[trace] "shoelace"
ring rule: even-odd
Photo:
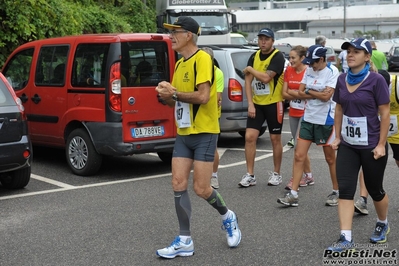
[[[172,242],[170,246],[170,247],[179,246],[181,241],[179,236],[177,236]]]
[[[227,219],[223,221],[222,229],[226,231],[231,238],[233,234],[232,231],[232,227],[231,225],[234,220],[231,218],[227,218]]]
[[[249,175],[247,175],[243,177],[243,181],[247,182],[251,179],[254,178]]]
[[[330,199],[334,196],[338,194],[335,192],[333,192],[327,196],[329,197],[328,198]]]
[[[340,235],[340,237],[334,244],[335,247],[346,248],[351,248],[353,246],[353,242],[346,239],[344,235]]]
[[[382,233],[383,229],[385,225],[380,225],[382,224],[378,223],[375,229],[374,234],[380,236]]]
[[[271,180],[275,180],[279,179],[279,174],[278,174],[274,172],[268,172],[268,173],[270,177],[269,179]]]

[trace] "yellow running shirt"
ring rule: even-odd
[[[209,101],[205,104],[193,104],[177,101],[175,111],[176,109],[175,117],[177,129],[177,133],[180,135],[186,135],[204,133],[213,133],[218,134],[220,131],[218,117],[217,95],[216,88],[216,82],[213,82],[213,78],[214,72],[212,60],[209,54],[199,49],[194,55],[187,59],[183,57],[176,63],[174,77],[173,75],[172,86],[176,88],[178,92],[193,92],[197,90],[197,85],[203,83],[208,82],[211,84]],[[184,127],[179,125],[178,121],[182,112],[188,113],[189,120]]]
[[[390,102],[390,116],[396,116],[396,126],[391,120],[391,122],[389,130],[392,130],[397,129],[399,122],[399,88],[398,84],[399,80],[398,80],[396,75],[392,75],[391,89]],[[399,144],[399,133],[397,133],[387,138],[388,142],[391,143],[395,144]]]
[[[284,81],[284,74],[282,73],[278,79],[277,84],[275,84],[275,77],[270,82],[266,84],[259,81],[254,77],[252,84],[253,102],[259,105],[268,105],[274,103],[283,101],[282,92],[283,85]],[[254,58],[253,68],[258,71],[266,72],[273,56],[279,51],[276,48],[271,55],[265,60],[260,60],[260,50],[257,51]]]

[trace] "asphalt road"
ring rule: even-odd
[[[36,147],[31,181],[23,191],[8,191],[0,186],[0,266],[30,265],[206,265],[327,265],[323,258],[324,249],[339,237],[339,227],[336,207],[325,207],[326,196],[331,192],[331,184],[322,149],[312,145],[309,153],[316,182],[314,186],[300,188],[300,207],[284,207],[275,201],[285,193],[284,186],[291,176],[293,150],[285,147],[282,170],[283,184],[277,187],[267,186],[267,172],[272,170],[271,144],[267,133],[259,139],[255,169],[258,185],[248,188],[239,188],[238,183],[245,172],[244,141],[238,134],[221,134],[218,147],[221,155],[219,174],[220,184],[219,191],[229,207],[237,213],[242,234],[241,244],[235,249],[228,248],[218,213],[190,190],[192,206],[192,235],[195,246],[195,256],[170,260],[160,259],[155,254],[156,249],[168,246],[178,232],[178,227],[174,206],[173,194],[170,183],[170,166],[164,164],[154,155],[144,155],[122,158],[107,158],[99,174],[92,177],[79,177],[71,174],[66,164],[63,151]],[[389,251],[399,248],[399,212],[399,174],[390,149],[385,182],[385,188],[390,198],[389,217],[391,232],[386,246],[378,248]],[[366,216],[354,215],[354,238],[356,243],[363,245],[364,250],[374,249],[367,246],[369,237],[373,230],[376,220],[375,208],[369,204],[370,215]],[[377,265],[383,260],[369,256],[369,264],[360,264],[361,258],[342,261],[358,265]],[[284,121],[283,144],[290,139],[288,120]],[[387,259],[398,259],[391,254]],[[389,265],[396,265],[394,260]]]

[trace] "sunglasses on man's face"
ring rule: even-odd
[[[189,31],[185,30],[173,30],[169,32],[169,34],[174,36],[175,35],[179,33],[186,33]]]

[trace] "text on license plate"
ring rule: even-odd
[[[164,134],[164,127],[162,126],[153,126],[155,127],[150,127],[132,128],[131,131],[132,137],[135,138],[151,137],[158,136],[163,136]]]

